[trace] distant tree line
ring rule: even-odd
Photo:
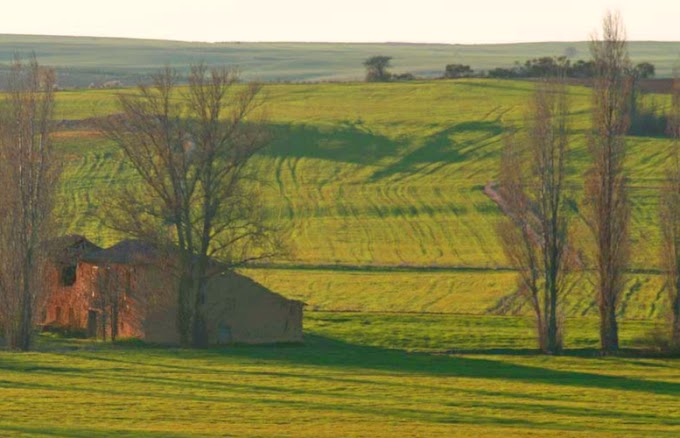
[[[474,77],[481,78],[515,79],[542,78],[560,75],[568,78],[589,79],[596,76],[594,60],[577,60],[573,62],[566,56],[545,56],[527,60],[523,62],[516,61],[512,67],[498,67],[488,70],[473,70],[470,65],[455,63],[445,65],[443,78],[447,79],[470,78]],[[380,82],[413,80],[418,78],[412,73],[393,74],[390,72],[392,57],[379,55],[366,59],[363,64],[366,69],[366,82]],[[630,67],[628,73],[636,79],[647,79],[655,76],[655,66],[648,62],[642,62]]]
[[[578,60],[573,62],[565,56],[547,56],[527,60],[522,63],[516,61],[512,68],[498,67],[485,71],[474,71],[469,65],[459,64],[449,64],[445,66],[444,78],[450,79],[468,77],[483,77],[508,79],[531,78],[542,78],[559,75],[569,78],[593,78],[596,74],[594,60]],[[655,76],[655,66],[647,62],[643,62],[631,67],[630,73],[639,79],[646,79]]]

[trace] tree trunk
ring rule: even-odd
[[[192,346],[195,348],[204,348],[208,347],[208,338],[205,314],[206,285],[207,280],[204,278],[198,281],[198,285],[194,310],[192,333]]]
[[[618,331],[615,306],[611,305],[605,305],[600,307],[600,327],[601,349],[604,354],[612,354],[617,352],[619,348]]]
[[[673,347],[680,347],[680,285],[676,285],[676,290],[673,299],[672,306],[672,317],[671,336],[671,340]]]
[[[118,333],[118,305],[117,301],[112,302],[111,311],[111,341],[114,342],[116,341]]]
[[[561,346],[560,343],[558,330],[557,311],[557,290],[553,283],[550,288],[549,295],[549,312],[547,332],[547,344],[548,352],[553,354],[559,352]]]
[[[180,337],[180,343],[182,347],[189,347],[192,343],[192,310],[191,296],[193,285],[193,281],[191,275],[183,274],[179,280],[179,284],[177,314],[177,327]]]
[[[105,342],[107,338],[106,332],[107,330],[107,326],[106,309],[102,309],[101,313],[102,317],[102,325],[101,323],[102,331],[102,340]]]
[[[22,273],[23,281],[21,286],[20,307],[20,312],[18,332],[13,347],[23,351],[27,351],[30,349],[32,325],[32,307],[30,297],[30,283],[31,265],[30,260],[26,259]]]

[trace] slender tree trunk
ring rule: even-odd
[[[177,320],[178,330],[180,337],[180,344],[184,347],[188,347],[192,345],[192,333],[193,329],[191,308],[193,308],[191,297],[193,294],[194,285],[193,276],[188,273],[184,273],[179,280],[178,300],[177,311]]]
[[[601,347],[604,352],[609,353],[618,351],[619,347],[618,330],[616,315],[616,310],[614,306],[607,306],[600,309],[600,318],[601,322],[600,329]]]
[[[671,307],[672,316],[671,317],[672,321],[671,330],[671,340],[673,346],[680,346],[680,294],[676,293],[672,300]],[[676,291],[680,291],[680,284],[676,284]]]
[[[111,341],[114,342],[116,341],[118,333],[118,323],[119,325],[118,319],[119,315],[118,314],[118,301],[117,299],[112,302],[111,308]]]

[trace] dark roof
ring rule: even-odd
[[[54,261],[60,263],[74,263],[85,255],[95,251],[101,250],[101,248],[87,239],[86,237],[76,234],[72,234],[57,237],[47,241],[46,246],[49,256]]]
[[[87,263],[96,264],[104,264],[109,263],[116,264],[139,265],[152,264],[160,262],[166,267],[173,267],[168,263],[174,258],[170,256],[177,253],[177,247],[163,248],[159,248],[151,243],[141,240],[131,239],[129,240],[124,240],[108,248],[92,252],[82,257],[81,260]],[[210,259],[208,271],[217,272],[221,272],[226,270],[227,266],[214,259]]]
[[[104,263],[127,264],[147,264],[151,263],[159,257],[160,253],[155,246],[147,242],[140,240],[134,240],[124,240],[108,248],[92,252],[82,257],[81,260],[86,262],[95,264]]]

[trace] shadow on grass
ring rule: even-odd
[[[363,127],[362,121],[348,122],[335,125],[321,126],[298,124],[274,124],[270,126],[274,141],[272,145],[265,149],[262,153],[269,156],[292,158],[312,158],[366,165],[375,163],[385,157],[397,155],[399,150],[405,146],[386,137],[375,134]]]
[[[459,163],[468,159],[466,149],[474,145],[483,146],[485,142],[499,135],[504,131],[500,121],[472,121],[457,124],[441,131],[429,137],[423,145],[402,157],[399,161],[374,173],[371,179],[376,180],[390,177],[397,174],[412,174],[417,172],[427,174],[434,173],[441,167],[450,163]],[[451,136],[470,132],[480,134],[473,139],[458,142],[452,141]],[[421,165],[439,163],[441,165],[422,170]]]
[[[162,438],[188,438],[196,435],[183,433],[182,434],[163,431],[158,432],[145,430],[114,428],[103,430],[74,427],[65,428],[61,427],[45,427],[22,425],[0,425],[0,432],[5,432],[15,434],[22,434],[19,436],[48,436],[74,438],[120,437]]]
[[[616,376],[576,371],[567,371],[505,362],[500,358],[460,356],[451,354],[413,353],[404,351],[361,345],[350,344],[339,340],[316,335],[306,335],[304,345],[242,346],[200,351],[154,348],[144,349],[150,356],[139,362],[131,361],[125,358],[124,350],[115,358],[83,353],[81,357],[98,360],[149,365],[152,358],[174,357],[190,359],[212,359],[222,357],[240,358],[253,361],[267,360],[296,365],[333,368],[340,371],[369,370],[379,372],[415,375],[473,378],[578,387],[629,391],[676,396],[680,395],[680,383],[637,379],[623,376]],[[536,350],[470,350],[456,352],[456,354],[497,354],[528,355],[535,354]],[[153,361],[153,366],[181,369],[188,371],[213,372],[210,368],[202,368]],[[568,351],[569,355],[584,357],[596,357],[596,350],[584,350]],[[611,358],[612,366],[616,366],[616,358]]]
[[[98,350],[74,351],[55,354],[73,367],[45,366],[41,356],[8,355],[0,358],[0,371],[49,373],[55,378],[32,381],[14,375],[0,380],[0,388],[48,391],[71,391],[88,394],[203,403],[269,407],[324,412],[341,412],[372,415],[378,418],[405,419],[437,423],[538,428],[543,429],[617,432],[617,428],[604,422],[596,426],[566,421],[533,421],[534,417],[551,413],[567,417],[626,419],[637,424],[680,425],[676,417],[660,417],[658,413],[632,412],[601,406],[555,405],[564,401],[558,391],[518,392],[508,383],[544,384],[591,389],[621,390],[671,396],[680,395],[680,384],[585,372],[560,370],[505,362],[503,358],[418,353],[354,344],[318,335],[307,335],[305,345],[242,346],[205,350],[190,350],[134,345],[103,346]],[[390,394],[388,387],[395,387],[398,395],[404,391],[432,391],[440,397],[441,402],[428,407],[376,403],[372,405],[354,403],[366,393]],[[54,431],[53,435],[71,437],[137,434],[132,430],[102,431],[76,428]],[[443,389],[437,386],[438,380],[421,380],[416,377],[436,377],[486,380],[482,387],[459,388],[450,382]],[[44,434],[41,428],[22,425],[10,425],[0,429],[11,433]],[[498,350],[499,353],[532,354],[531,350]],[[148,437],[160,436],[181,437],[185,435],[147,432]],[[87,375],[88,379],[69,380],[75,371]],[[359,392],[338,392],[337,387],[348,388],[348,383]],[[586,355],[593,351],[575,352]],[[367,390],[365,386],[380,388]],[[310,380],[320,383],[310,385]],[[491,350],[476,350],[487,353]]]
[[[390,156],[397,161],[375,172],[371,179],[377,180],[399,174],[408,174],[422,171],[421,165],[458,163],[467,160],[467,149],[473,146],[483,147],[486,142],[502,133],[503,129],[501,121],[475,121],[459,123],[438,132],[426,139],[423,144],[410,152],[402,155],[403,151],[409,146],[410,140],[406,138],[397,140],[373,133],[370,129],[366,128],[361,120],[329,125],[275,124],[270,126],[275,142],[263,151],[263,155],[291,158],[312,158],[366,165],[374,164]],[[466,139],[462,141],[455,141],[451,138],[456,135],[465,135]],[[426,169],[425,173],[435,172],[439,167],[435,166],[431,169]],[[466,138],[472,133],[475,138]]]

